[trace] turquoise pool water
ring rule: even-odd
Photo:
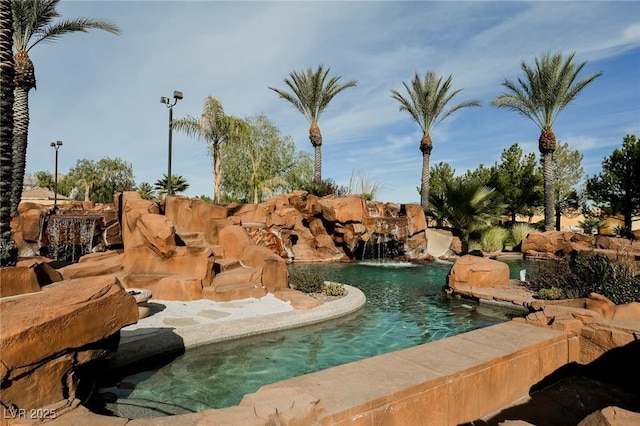
[[[368,299],[364,309],[347,317],[322,324],[193,349],[166,365],[122,378],[117,385],[101,390],[102,399],[112,399],[105,407],[114,414],[132,418],[158,416],[199,411],[210,408],[220,408],[237,405],[245,394],[255,392],[263,385],[384,353],[402,349],[494,324],[510,319],[516,312],[489,305],[475,303],[464,300],[446,300],[439,292],[452,265],[442,262],[382,264],[364,263],[352,264],[308,265],[294,265],[290,267],[320,271],[328,280],[346,283],[362,290]],[[512,278],[518,277],[522,263],[511,261]]]

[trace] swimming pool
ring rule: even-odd
[[[192,349],[168,364],[119,379],[115,385],[101,389],[101,399],[109,401],[104,405],[109,412],[128,418],[149,417],[195,412],[211,408],[220,408],[237,405],[245,394],[255,392],[263,385],[377,355],[414,346],[505,321],[518,314],[514,310],[462,300],[445,300],[440,291],[452,264],[443,262],[395,263],[360,262],[347,264],[295,265],[290,267],[320,271],[328,280],[346,283],[362,290],[368,299],[364,309],[347,317],[321,324]],[[521,265],[511,262],[512,275],[517,275]]]

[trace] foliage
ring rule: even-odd
[[[13,102],[14,119],[13,144],[13,178],[11,188],[11,214],[17,214],[23,188],[23,182],[25,171],[28,140],[28,130],[30,121],[28,96],[30,90],[36,87],[35,68],[28,52],[37,45],[56,41],[66,34],[81,32],[85,33],[92,29],[104,30],[112,34],[119,35],[120,31],[117,26],[109,22],[88,18],[67,18],[56,21],[61,15],[57,8],[59,0],[10,0],[13,22],[13,45],[15,53],[14,60],[16,65],[11,69],[16,72],[13,80],[15,87],[15,102]],[[2,76],[6,78],[7,71],[3,66]],[[10,88],[10,85],[3,84],[2,88]]]
[[[365,173],[361,171],[352,173],[349,183],[348,190],[350,194],[355,194],[359,195],[368,201],[372,201],[376,199],[380,190],[384,187],[383,183],[377,180],[369,173]]]
[[[329,296],[343,296],[346,294],[346,290],[343,284],[339,283],[331,282],[327,282],[324,286],[322,291],[324,295]]]
[[[246,202],[259,203],[276,193],[286,192],[296,189],[290,181],[296,183],[304,179],[311,179],[311,159],[307,153],[296,152],[293,140],[288,136],[283,136],[278,128],[264,115],[245,118],[249,131],[234,139],[232,143],[224,144],[221,148],[221,159],[227,167],[222,182],[222,192],[226,201]]]
[[[440,193],[431,193],[430,198],[430,203],[427,215],[434,218],[440,223],[447,223],[453,227],[455,232],[460,236],[463,241],[468,241],[473,233],[481,231],[491,225],[498,217],[503,207],[494,189],[474,183],[455,178],[450,181],[444,181],[444,191]]]
[[[138,185],[137,191],[143,199],[147,200],[151,200],[155,198],[155,192],[153,187],[150,183],[146,182],[143,182]]]
[[[55,180],[53,174],[47,171],[37,171],[35,175],[37,186],[41,188],[45,188],[50,190],[54,190]]]
[[[605,158],[602,165],[603,172],[587,180],[587,193],[589,198],[593,200],[599,205],[610,215],[616,215],[621,213],[624,217],[624,226],[632,229],[632,217],[640,214],[640,143],[635,135],[628,135],[624,137],[622,149],[615,149],[609,157]]]
[[[509,231],[505,228],[494,226],[495,227],[490,227],[484,230],[481,235],[480,242],[483,250],[487,252],[495,252],[503,250],[505,240],[509,237]]]
[[[334,195],[337,197],[343,197],[349,195],[349,190],[347,187],[339,185],[332,179],[328,178],[320,181],[321,182],[309,181],[302,184],[300,189],[308,192],[311,194],[321,197],[329,195]]]
[[[565,292],[561,289],[557,287],[551,287],[549,288],[543,288],[537,291],[537,296],[539,299],[550,300],[558,300],[567,298]]]
[[[533,153],[523,156],[523,152],[517,143],[502,151],[501,162],[496,164],[492,170],[489,186],[496,189],[506,207],[506,211],[511,218],[511,222],[515,222],[517,214],[526,214],[529,208],[540,206],[542,202],[542,176],[536,165],[536,159]]]
[[[399,102],[401,111],[406,111],[420,127],[423,133],[420,145],[423,158],[420,193],[421,197],[421,205],[426,212],[429,208],[430,184],[429,173],[430,169],[429,161],[433,145],[431,137],[431,132],[440,122],[462,108],[481,106],[480,101],[475,99],[461,102],[457,104],[451,104],[462,89],[453,90],[451,85],[452,79],[451,75],[445,80],[433,71],[427,71],[423,80],[416,72],[410,84],[402,82],[407,94],[406,96],[395,90],[391,90],[391,97]]]
[[[289,282],[295,289],[307,293],[318,293],[322,292],[324,285],[324,278],[319,272],[302,269],[294,269],[290,271],[289,278]]]
[[[556,288],[561,289],[568,298],[577,298],[586,297],[593,292],[603,295],[617,304],[621,304],[635,301],[640,302],[640,275],[638,270],[631,260],[622,256],[618,256],[612,259],[588,252],[581,252],[557,261],[547,261],[537,263],[531,272],[531,279],[528,284],[535,291]]]
[[[584,155],[577,150],[571,149],[567,143],[559,143],[556,150],[553,155],[553,160],[552,164],[555,181],[554,188],[556,223],[556,230],[560,230],[560,222],[562,214],[566,212],[574,212],[578,211],[580,203],[580,198],[578,193],[574,187],[582,180],[584,173],[581,163]]]
[[[593,231],[599,232],[600,229],[606,228],[604,219],[600,211],[591,207],[584,205],[582,208],[582,212],[585,219],[583,221],[579,221],[578,224],[583,230],[583,232],[589,234],[594,233]]]
[[[318,124],[318,120],[333,98],[339,93],[346,89],[358,85],[354,79],[343,84],[339,84],[340,76],[332,76],[327,80],[330,68],[325,69],[321,63],[315,71],[310,67],[301,72],[292,71],[284,81],[291,91],[289,92],[271,87],[268,88],[277,93],[279,97],[287,101],[297,110],[306,117],[310,125],[309,138],[312,145],[315,149],[314,172],[314,181],[319,183],[322,179],[321,174],[321,154],[322,136]]]
[[[172,193],[180,193],[184,192],[188,189],[190,185],[186,179],[180,175],[171,174],[171,187]],[[154,184],[154,188],[158,193],[158,197],[163,198],[167,194],[168,190],[168,179],[167,174],[163,174],[162,179],[158,179]]]
[[[246,124],[243,120],[225,114],[223,107],[220,101],[214,97],[209,95],[204,99],[202,112],[200,118],[193,117],[189,115],[183,118],[173,120],[172,124],[172,128],[186,133],[187,135],[195,137],[207,143],[212,160],[213,174],[214,178],[213,187],[214,202],[219,204],[221,196],[221,187],[223,176],[220,146],[227,141],[232,141],[239,136],[244,135],[249,131]]]
[[[76,166],[70,169],[67,175],[59,181],[59,193],[70,196],[75,187],[78,193],[84,194],[83,200],[101,203],[108,203],[113,202],[113,197],[116,192],[132,191],[135,187],[135,182],[132,165],[129,163],[119,158],[111,159],[113,158],[105,157],[96,162],[92,160],[85,159],[81,159],[76,162]]]
[[[525,237],[531,232],[536,231],[534,227],[526,223],[516,223],[511,226],[511,238],[513,242],[516,246],[520,244]]]
[[[210,204],[213,204],[213,198],[212,198],[208,196],[203,194],[203,195],[196,196],[195,198],[198,198]]]
[[[523,61],[520,65],[525,77],[514,80],[505,79],[502,84],[506,91],[492,100],[494,106],[516,112],[532,120],[540,128],[539,148],[543,162],[545,229],[550,230],[554,227],[553,223],[555,206],[554,195],[553,153],[556,149],[556,138],[552,128],[560,112],[572,103],[583,89],[603,74],[598,72],[577,80],[578,76],[587,63],[576,64],[573,60],[575,53],[565,58],[562,53],[553,54],[549,52],[545,52],[535,58],[535,66],[531,67]]]

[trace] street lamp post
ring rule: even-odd
[[[178,100],[183,99],[183,94],[179,91],[174,91],[173,94],[174,101],[172,103],[169,97],[161,97],[161,102],[167,106],[169,110],[169,122],[168,145],[168,156],[167,191],[167,195],[172,195],[172,176],[171,172],[172,150],[172,125],[173,115],[172,110],[174,105],[175,106]]]
[[[54,210],[57,209],[58,182],[58,152],[59,148],[63,145],[63,141],[58,141],[54,142],[51,142],[49,145],[55,149],[55,164],[54,185]]]

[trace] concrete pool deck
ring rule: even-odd
[[[251,298],[226,302],[219,302],[203,299],[192,301],[167,301],[152,299],[148,301],[152,314],[121,330],[121,338],[117,355],[110,361],[110,367],[121,368],[151,358],[203,345],[242,338],[265,333],[310,325],[343,317],[362,309],[366,303],[366,298],[363,292],[357,288],[345,284],[347,294],[343,297],[328,301],[317,307],[306,310],[297,310],[288,302],[278,299],[271,293],[259,299]]]

